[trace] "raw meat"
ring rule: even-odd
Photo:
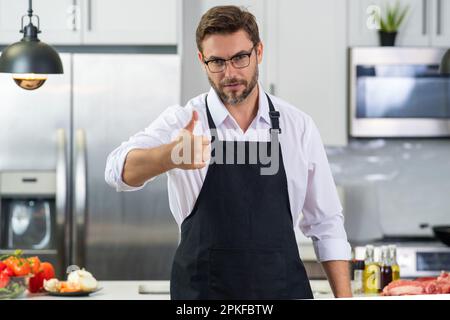
[[[446,272],[442,272],[440,276],[436,278],[419,278],[415,280],[397,280],[392,282],[383,289],[382,295],[387,296],[415,295],[426,294],[443,294],[450,293],[450,273]]]
[[[422,294],[424,293],[424,289],[421,282],[410,280],[397,280],[392,282],[387,286],[383,289],[382,295],[386,295],[387,296],[391,295],[395,296],[402,295],[415,295]]]

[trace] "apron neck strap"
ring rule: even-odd
[[[279,111],[276,111],[272,102],[272,101],[267,93],[266,92],[267,101],[268,99],[269,109],[269,114],[272,128],[270,129],[270,133],[275,130],[276,131],[278,131],[278,133],[281,133],[281,129],[279,126],[279,119],[280,115]]]
[[[280,115],[279,111],[276,111],[272,102],[269,96],[266,94],[268,100],[269,108],[269,114],[271,122],[271,126],[270,131],[271,132],[274,130],[279,132],[277,133],[281,133],[281,130],[279,126],[279,119]],[[216,129],[216,126],[211,115],[209,108],[207,99],[209,95],[206,95],[205,100],[208,122],[210,129]]]
[[[208,98],[208,93],[205,98],[205,102],[207,114],[208,122],[210,130],[211,129],[216,129],[216,127],[211,115],[209,109],[207,98]]]

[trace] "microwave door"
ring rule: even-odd
[[[437,137],[450,136],[449,124],[450,92],[450,81],[449,77],[441,75],[439,71],[440,56],[445,52],[441,49],[419,48],[352,48],[351,53],[351,82],[350,107],[351,119],[350,130],[351,136],[358,137]]]

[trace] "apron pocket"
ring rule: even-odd
[[[285,299],[287,290],[287,274],[285,254],[283,250],[227,249],[211,249],[210,254],[209,293],[211,299]]]

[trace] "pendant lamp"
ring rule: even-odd
[[[33,14],[32,5],[32,0],[29,0],[29,7],[27,15],[22,16],[20,32],[24,34],[23,38],[19,41],[10,45],[4,49],[0,57],[0,73],[9,73],[13,74],[13,78],[17,85],[26,90],[35,90],[42,86],[46,80],[48,74],[63,74],[63,68],[61,60],[58,54],[54,48],[42,42],[38,38],[38,33],[40,33],[40,26],[39,17]],[[31,22],[34,16],[37,20],[37,27]],[[24,20],[27,16],[29,20],[28,25],[24,26]]]

